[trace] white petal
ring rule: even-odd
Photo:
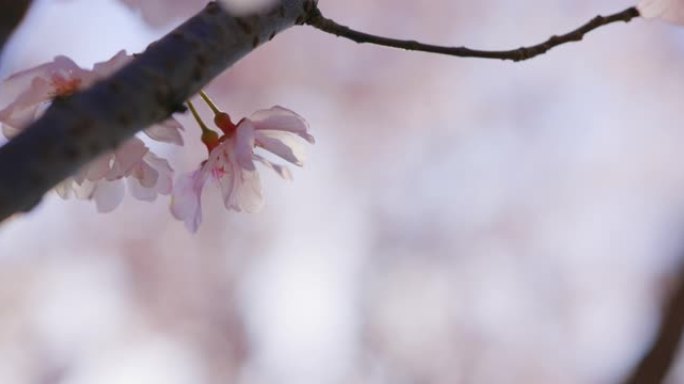
[[[119,180],[110,181],[102,180],[97,183],[93,194],[93,198],[95,201],[98,212],[104,213],[112,211],[120,204],[123,199],[125,193],[123,182]]]
[[[144,187],[137,178],[130,177],[126,179],[126,180],[130,194],[135,198],[139,200],[146,201],[153,201],[156,199],[157,195],[156,191],[152,188]]]
[[[76,198],[81,200],[85,200],[92,199],[94,192],[96,188],[97,184],[88,180],[83,180],[79,183],[74,179],[72,178],[73,182],[71,184],[71,188]]]
[[[144,133],[152,139],[161,142],[183,145],[183,140],[180,132],[184,129],[182,126],[175,118],[170,118],[159,124],[152,125],[144,130]]]
[[[68,199],[71,195],[72,191],[71,184],[73,183],[73,179],[69,178],[68,178],[57,184],[54,188],[55,192],[64,200]]]
[[[44,109],[43,104],[48,105],[52,97],[53,87],[45,80],[41,78],[37,78],[32,81],[31,86],[15,98],[15,100],[0,111],[0,122],[8,124],[18,129],[22,129],[35,120],[35,119]]]
[[[173,179],[173,170],[167,160],[161,158],[157,156],[152,152],[148,152],[144,157],[144,161],[157,171],[159,175],[154,188],[160,194],[168,195],[172,191]]]
[[[172,176],[173,172],[167,161],[157,156],[151,152],[147,152],[144,156],[142,161],[136,164],[126,179],[131,193],[135,197],[141,200],[150,201],[154,200],[158,193],[168,195],[172,189]]]
[[[224,205],[227,209],[233,209],[237,211],[243,211],[251,213],[259,211],[263,206],[263,199],[261,193],[261,185],[259,176],[256,171],[249,171],[244,169],[236,164],[232,164],[232,168],[218,179],[223,197]]]
[[[0,111],[0,122],[6,123],[18,129],[24,128],[36,115],[36,109],[37,105],[51,100],[57,91],[55,87],[55,79],[59,78],[67,81],[76,80],[76,86],[88,72],[80,68],[70,59],[64,56],[58,56],[51,62],[14,74],[4,81],[0,90],[6,99],[15,100]]]
[[[253,122],[256,130],[273,130],[291,132],[301,137],[307,141],[313,144],[315,141],[312,135],[308,133],[309,128],[307,122],[300,116],[291,110],[278,106],[272,108],[255,112],[249,119]]]
[[[1,124],[2,130],[3,135],[8,139],[10,139],[14,137],[19,134],[21,130],[9,125],[5,124]]]
[[[227,150],[234,150],[233,154],[237,162],[243,169],[251,171],[255,170],[255,166],[252,159],[254,151],[255,139],[255,131],[254,126],[248,119],[244,119],[236,128],[235,138],[228,141],[234,140],[234,147]]]
[[[111,180],[123,177],[129,174],[134,166],[143,159],[143,157],[148,151],[148,149],[140,139],[133,137],[124,143],[118,148],[115,151],[115,158],[110,172],[106,177]]]
[[[89,163],[85,166],[84,171],[84,178],[85,178],[91,181],[97,181],[105,177],[111,169],[111,162],[113,158],[113,153],[105,153]]]
[[[129,178],[135,179],[139,181],[141,185],[146,188],[154,188],[159,178],[159,172],[152,167],[143,160],[136,165],[133,170],[129,176]]]
[[[15,82],[20,83],[23,81],[31,80],[37,77],[42,77],[49,79],[53,73],[71,74],[75,74],[79,75],[86,71],[81,69],[74,61],[67,57],[61,55],[55,57],[53,61],[31,68],[18,72],[9,77],[4,81],[7,83],[11,83]]]
[[[192,234],[196,232],[202,220],[201,196],[206,180],[206,171],[204,167],[190,174],[181,175],[176,181],[172,196],[170,209],[173,216],[177,219],[184,221],[186,227]]]
[[[305,152],[305,148],[301,140],[296,136],[289,132],[267,130],[257,131],[256,142],[259,146],[280,157],[296,165],[301,166],[306,158]]]
[[[144,161],[151,165],[154,168],[162,173],[174,173],[172,168],[167,160],[160,157],[150,151],[144,155]]]
[[[292,175],[289,169],[285,166],[273,163],[266,159],[260,156],[255,154],[254,159],[260,162],[267,167],[275,172],[284,179],[290,181],[292,180]]]
[[[99,80],[100,79],[108,77],[122,68],[127,64],[133,60],[132,56],[127,54],[125,50],[120,50],[122,51],[117,52],[113,57],[106,61],[94,64],[92,73],[93,72]]]

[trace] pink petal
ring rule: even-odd
[[[135,198],[142,201],[153,201],[156,199],[157,195],[156,191],[151,188],[143,186],[137,178],[127,178],[127,183],[130,194]]]
[[[641,0],[637,6],[638,9],[641,16],[645,18],[655,18],[657,17],[673,23],[684,24],[684,3],[679,0]]]
[[[285,166],[273,163],[266,159],[260,156],[255,154],[254,159],[260,162],[267,167],[275,172],[284,179],[290,181],[292,180],[292,175],[289,169]]]
[[[312,144],[315,142],[314,137],[308,133],[308,125],[303,118],[291,110],[278,106],[272,108],[255,112],[249,119],[253,122],[256,130],[274,130],[290,132],[296,134]]]
[[[168,161],[158,156],[152,152],[147,152],[144,157],[144,160],[153,167],[158,170],[162,173],[173,173],[173,170]]]
[[[144,157],[144,161],[156,170],[159,174],[159,176],[155,188],[157,192],[166,195],[171,193],[172,188],[173,170],[167,160],[161,158],[157,156],[152,152],[148,152]]]
[[[14,101],[8,105],[2,110],[0,110],[0,122],[10,125],[18,130],[22,129],[35,119],[38,114],[40,104],[51,100],[54,87],[44,79],[40,78],[34,78],[29,87],[16,97]]]
[[[100,156],[96,159],[92,161],[84,167],[84,178],[85,178],[91,181],[97,181],[105,177],[111,168],[111,162],[113,158],[113,154],[111,153],[106,153]]]
[[[252,159],[254,151],[255,139],[255,134],[254,125],[248,119],[244,119],[237,127],[234,139],[229,140],[229,142],[233,143],[233,148],[227,148],[228,152],[232,150],[236,160],[239,165],[246,170],[252,171],[256,169]]]
[[[296,136],[290,132],[267,130],[261,130],[256,133],[256,142],[259,146],[272,153],[296,165],[301,166],[306,158],[305,153],[305,148],[301,140]]]
[[[238,163],[237,155],[237,150],[238,146],[236,137],[232,137],[222,143],[212,151],[209,158],[202,168],[219,184],[223,198],[224,206],[228,209],[233,209],[237,211],[243,211],[253,212],[261,208],[262,203],[260,182],[253,162],[251,158],[251,152],[249,155],[248,165],[251,165],[251,170]]]
[[[172,169],[165,159],[160,158],[151,152],[147,152],[142,161],[135,165],[126,180],[127,180],[131,194],[138,199],[148,201],[153,201],[156,197],[158,193],[165,194],[170,194],[172,187]]]
[[[170,118],[161,123],[153,125],[145,129],[144,132],[152,139],[161,142],[183,145],[183,140],[180,132],[183,130],[182,125],[174,118]]]
[[[192,173],[181,175],[176,181],[172,196],[170,209],[173,216],[177,219],[184,221],[186,227],[192,234],[196,232],[202,220],[201,194],[206,181],[206,171],[204,167]]]
[[[51,62],[16,73],[4,81],[1,89],[5,98],[15,100],[0,111],[0,122],[10,125],[15,129],[22,129],[37,117],[39,111],[39,105],[50,101],[59,93],[72,91],[76,88],[82,89],[88,87],[97,80],[108,76],[133,59],[122,50],[106,62],[95,64],[93,71],[84,70],[66,56],[58,56]]]
[[[237,211],[243,211],[251,213],[259,211],[263,206],[263,199],[261,193],[261,185],[259,176],[256,171],[248,171],[236,165],[238,164],[233,164],[232,169],[217,180],[219,183],[223,197],[224,205],[227,209],[233,209]]]
[[[106,181],[108,180],[102,180],[97,183],[93,193],[93,198],[95,201],[98,212],[104,213],[113,211],[122,201],[124,196],[124,185],[122,180]]]
[[[148,164],[146,162],[142,161],[134,167],[132,172],[129,176],[129,178],[137,180],[140,184],[142,186],[146,188],[151,189],[156,185],[159,178],[159,172],[152,167]]]
[[[36,77],[42,77],[48,80],[54,73],[59,73],[80,76],[86,71],[79,67],[74,61],[67,57],[62,55],[54,57],[53,61],[31,68],[18,72],[7,78],[4,82],[11,83],[16,82],[21,83],[22,81],[31,80]]]
[[[125,50],[121,50],[111,58],[107,61],[101,62],[94,64],[92,72],[95,74],[98,79],[100,79],[108,77],[122,68],[127,64],[133,60],[132,56],[127,54]]]
[[[128,175],[131,171],[134,165],[143,160],[143,156],[148,152],[148,149],[140,139],[133,137],[120,146],[119,148],[115,150],[115,158],[110,173],[106,176],[110,180],[120,178]]]
[[[58,92],[56,79],[60,79],[67,82],[73,80],[77,81],[76,85],[82,84],[79,82],[90,72],[84,70],[79,67],[70,59],[64,56],[58,56],[53,61],[15,74],[3,82],[2,90],[8,98],[16,100],[0,112],[0,121],[6,122],[18,128],[23,128],[23,126],[10,121],[13,115],[25,109],[34,109],[36,104],[51,100]]]
[[[14,137],[19,134],[21,130],[14,127],[6,124],[1,124],[3,136],[4,135],[7,139],[10,139]]]

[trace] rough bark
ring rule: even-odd
[[[216,76],[262,43],[268,41],[281,31],[293,25],[303,23],[315,4],[315,0],[281,0],[278,6],[256,15],[239,17],[230,15],[214,2],[208,4],[206,8],[160,40],[151,45],[131,63],[110,78],[70,97],[56,100],[41,118],[0,149],[0,221],[17,212],[29,210],[39,202],[43,194],[91,160],[106,151],[112,149],[141,129],[165,119],[174,112],[183,109],[183,103]]]

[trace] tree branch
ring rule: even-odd
[[[663,382],[675,360],[684,329],[684,266],[682,266],[679,273],[676,290],[672,292],[668,302],[664,310],[657,334],[647,352],[642,358],[639,363],[624,381],[625,384],[659,383]]]
[[[607,16],[597,16],[582,26],[568,33],[561,35],[555,35],[540,44],[510,50],[494,51],[472,49],[465,47],[449,47],[426,44],[411,40],[401,40],[373,35],[351,29],[323,16],[317,7],[305,23],[325,32],[349,39],[359,43],[366,43],[414,51],[442,54],[451,56],[489,59],[510,60],[516,62],[530,59],[543,54],[555,47],[566,43],[580,41],[589,32],[606,25],[617,22],[628,22],[639,16],[639,12],[634,6],[623,11]]]
[[[0,55],[2,52],[5,44],[18,25],[19,25],[31,4],[31,0],[0,0]]]
[[[221,72],[262,43],[271,39],[279,32],[297,23],[301,23],[315,6],[315,0],[282,0],[274,8],[257,15],[239,17],[230,15],[214,2],[208,4],[205,9],[157,42],[151,45],[131,63],[110,78],[72,96],[55,100],[43,116],[0,149],[0,221],[19,211],[29,210],[40,201],[43,194],[91,160],[106,151],[114,148],[141,129],[165,119],[172,113],[182,109],[183,103]]]

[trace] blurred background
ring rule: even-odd
[[[661,23],[639,20],[602,28],[577,44],[565,45],[531,61],[517,64],[445,57],[356,44],[304,26],[289,29],[239,62],[206,89],[235,118],[278,103],[306,117],[317,140],[304,168],[295,170],[290,184],[263,170],[265,210],[253,215],[225,211],[216,188],[206,188],[203,225],[195,236],[169,215],[167,197],[150,204],[129,198],[112,214],[98,214],[91,202],[61,200],[53,192],[33,211],[0,226],[0,382],[48,384],[326,383],[610,383],[619,380],[639,359],[655,329],[663,300],[671,288],[684,251],[684,29]],[[319,0],[322,13],[342,23],[368,32],[441,44],[500,49],[532,44],[579,26],[598,14],[614,13],[634,4],[630,1],[586,0],[434,0],[428,3],[405,0]],[[86,68],[123,48],[136,53],[205,6],[201,0],[38,0],[0,61],[0,79],[64,53]],[[184,115],[186,147],[154,147],[172,160],[176,172],[192,171],[206,155],[193,121]],[[684,382],[684,367],[674,370],[670,382]]]

